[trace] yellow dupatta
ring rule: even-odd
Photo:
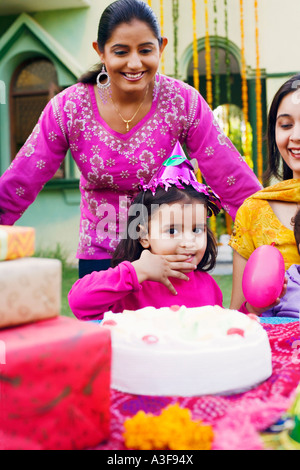
[[[285,227],[276,216],[268,203],[271,200],[276,201],[289,202],[297,204],[300,203],[300,179],[292,179],[280,182],[259,191],[248,198],[241,207],[238,212],[236,218],[232,236],[229,245],[242,256],[247,259],[258,246],[270,244],[274,242],[276,247],[280,250],[284,258],[286,270],[293,264],[300,264],[300,258],[294,236],[293,230]]]
[[[291,179],[289,180],[285,180],[274,185],[265,188],[252,195],[251,198],[255,199],[268,200],[273,200],[298,203],[300,202],[300,179]]]

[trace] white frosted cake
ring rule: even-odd
[[[243,314],[237,311],[224,309],[217,306],[191,308],[175,307],[157,309],[148,307],[135,311],[127,311],[117,314],[106,312],[101,326],[111,328],[112,340],[112,370],[111,387],[127,393],[143,395],[178,396],[193,396],[211,394],[229,394],[243,392],[267,379],[272,373],[271,351],[267,335],[256,317]]]

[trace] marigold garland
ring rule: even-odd
[[[173,45],[174,53],[174,75],[177,79],[178,75],[178,29],[179,9],[179,0],[172,0],[172,7],[173,23],[173,27],[174,47]]]
[[[134,417],[126,419],[124,423],[125,432],[123,434],[125,445],[128,449],[143,450],[211,450],[214,436],[213,430],[212,426],[203,424],[200,420],[194,422],[191,418],[191,411],[185,408],[181,408],[177,403],[164,408],[159,416],[155,416],[151,414],[147,414],[143,411],[139,411]]]
[[[198,92],[200,88],[199,77],[199,71],[198,50],[197,36],[196,27],[196,1],[192,0],[192,9],[193,31],[193,75],[194,87],[195,87]]]
[[[245,138],[244,153],[245,159],[248,165],[253,169],[253,163],[251,158],[250,145],[249,129],[248,122],[248,90],[246,69],[245,50],[245,43],[244,20],[244,13],[243,0],[240,0],[240,18],[241,40],[241,55],[242,65],[241,69],[242,87],[243,116],[245,125]]]
[[[212,215],[209,220],[209,226],[215,237],[217,237],[217,217],[214,215]]]
[[[218,30],[218,16],[217,5],[216,0],[214,0],[213,6],[214,14],[214,24],[215,46],[214,66],[215,84],[215,95],[214,99],[215,103],[215,108],[219,107],[220,101],[220,83],[219,62],[219,51]]]
[[[259,42],[258,12],[258,4],[257,0],[254,0],[255,12],[255,26],[256,48],[256,118],[257,140],[257,166],[258,178],[262,183],[263,167],[262,142],[262,134],[263,130],[262,117],[262,105],[261,96],[262,92],[261,79],[260,63]]]
[[[199,92],[200,90],[199,69],[198,47],[197,35],[196,26],[197,22],[196,13],[196,1],[192,0],[192,12],[193,34],[193,84],[195,89]],[[202,176],[200,170],[198,170],[197,175],[197,177],[198,181],[202,182]]]
[[[230,104],[231,102],[231,92],[230,73],[231,75],[230,67],[229,46],[228,24],[228,7],[227,0],[224,0],[224,4],[225,26],[225,36],[226,44],[225,55],[226,77],[226,93],[227,103]],[[230,121],[229,123],[229,128],[230,126]]]
[[[215,103],[215,108],[219,107],[220,101],[220,85],[219,62],[219,56],[218,35],[217,26],[218,22],[217,5],[216,0],[214,0],[213,4],[214,16],[214,21],[215,47],[215,64],[214,62],[215,70],[215,95],[214,100],[212,96],[211,85],[207,85],[207,100],[209,105],[213,108],[213,100]],[[206,31],[205,46],[207,50],[206,60],[206,64],[209,64],[209,69],[210,67],[210,49],[208,57],[208,47],[210,47],[209,39],[208,24],[208,9],[207,0],[205,0],[205,11]],[[213,215],[209,220],[209,225],[211,229],[215,236],[217,236],[217,218]],[[211,78],[207,72],[207,84],[210,77]],[[227,26],[227,18],[225,15],[226,21]],[[225,1],[225,8],[227,5]]]
[[[161,35],[163,38],[164,30],[164,9],[163,0],[160,0],[160,21],[161,31]],[[161,59],[161,71],[163,75],[165,72],[165,65],[164,54],[163,52]]]
[[[210,45],[209,26],[208,0],[204,0],[205,10],[205,52],[206,74],[206,100],[212,110],[213,104],[212,83],[211,60],[211,49]]]
[[[204,0],[205,10],[205,52],[206,74],[206,100],[211,109],[213,109],[213,104],[212,83],[211,60],[211,49],[210,45],[209,26],[208,0]],[[217,225],[216,218],[217,217],[213,215],[210,219],[210,227],[213,233],[216,235]]]

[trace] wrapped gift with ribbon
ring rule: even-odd
[[[110,330],[100,329],[98,325],[91,322],[82,322],[74,318],[62,317],[41,321],[17,327],[9,328],[0,331],[0,342],[4,345],[0,369],[1,411],[0,430],[0,449],[5,450],[77,450],[94,447],[107,438],[110,431],[110,379],[111,349]]]
[[[34,228],[29,227],[15,226],[10,226],[0,225],[0,260],[10,260],[23,257],[28,257],[34,255],[35,245],[35,232]]]

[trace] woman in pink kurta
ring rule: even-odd
[[[97,95],[96,74],[66,89],[57,95],[48,103],[32,133],[8,169],[0,179],[0,223],[10,225],[17,221],[58,169],[69,148],[80,172],[81,211],[79,243],[77,257],[82,260],[109,260],[118,244],[130,202],[137,192],[141,179],[147,182],[168,156],[177,140],[186,147],[190,158],[195,158],[206,181],[220,197],[224,209],[234,218],[237,210],[246,198],[261,188],[257,178],[219,127],[207,103],[195,89],[179,80],[158,74],[159,59],[166,41],[148,20],[141,15],[140,8],[149,11],[149,6],[144,2],[130,1],[123,5],[123,0],[116,2],[123,9],[121,18],[117,19],[113,4],[103,13],[113,15],[116,22],[105,39],[99,27],[98,41],[94,46],[111,77],[110,98],[106,104]],[[116,55],[121,72],[117,75],[117,69],[112,59],[112,41],[118,39],[118,33],[123,40],[125,49]],[[122,116],[130,117],[136,108],[137,112],[127,133],[118,111],[122,109]],[[128,5],[133,8],[130,21],[121,20]],[[139,35],[144,38],[149,36],[148,49],[141,49]],[[105,233],[98,228],[104,220],[108,228]],[[133,28],[136,33],[132,38],[130,32]]]

